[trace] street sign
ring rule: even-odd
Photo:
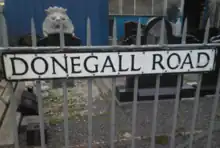
[[[5,76],[7,80],[22,80],[45,79],[67,78],[92,77],[131,75],[151,74],[168,73],[180,73],[193,72],[212,71],[214,67],[215,55],[216,54],[215,50],[209,49],[200,49],[196,50],[181,50],[159,51],[147,51],[141,52],[137,51],[131,52],[132,51],[126,52],[96,52],[66,53],[62,52],[58,53],[6,53],[3,54],[3,62],[5,70]]]

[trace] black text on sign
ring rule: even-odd
[[[207,49],[200,49],[196,50],[191,50],[168,51],[158,51],[136,52],[120,52],[122,53],[114,52],[88,53],[52,53],[26,54],[4,54],[3,58],[6,78],[11,80],[34,79],[42,79],[74,77],[90,77],[126,75],[150,74],[163,73],[175,73],[194,72],[209,71],[213,70],[213,68],[215,57],[215,50]]]

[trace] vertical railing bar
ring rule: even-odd
[[[14,146],[14,148],[19,148],[19,144],[18,133],[16,115],[17,117],[16,113],[17,109],[17,101],[14,93],[13,84],[12,82],[9,82],[9,91],[10,89],[9,93],[11,94],[10,99],[10,103],[11,119],[12,119],[11,122],[13,130]]]
[[[93,101],[92,92],[92,78],[88,78],[88,148],[92,148],[92,105]],[[90,18],[87,18],[87,41],[86,39],[87,43],[87,46],[91,46],[91,25]]]
[[[212,133],[214,126],[214,122],[217,109],[218,105],[219,98],[220,82],[220,68],[218,74],[218,79],[216,88],[215,97],[213,104],[211,118],[210,125],[208,133],[207,147],[206,145],[207,148],[211,148]],[[208,43],[209,32],[210,24],[210,17],[207,22],[206,29],[206,31],[205,36],[207,37],[204,37],[204,43]],[[206,39],[206,42],[205,40]]]
[[[208,18],[206,26],[205,31],[204,37],[203,44],[208,44],[209,38],[209,34],[210,22],[210,18]]]
[[[93,103],[92,98],[92,80],[90,77],[88,80],[88,111],[89,109],[88,114],[88,148],[92,148],[92,101]]]
[[[132,0],[134,1],[134,15],[136,15],[136,11],[137,3],[136,5],[137,1],[136,0]]]
[[[208,18],[206,26],[205,31],[204,37],[203,44],[207,44],[209,39],[207,38],[209,38],[209,34],[210,22],[210,18]]]
[[[4,32],[3,34],[4,30],[4,29],[2,25],[1,25],[0,32],[1,30],[0,38],[0,42],[3,46],[4,45],[3,36]],[[3,24],[4,15],[2,13],[0,16],[0,22],[3,22],[1,24]],[[2,68],[2,67],[1,66],[1,68]]]
[[[180,94],[182,79],[182,75],[180,74],[178,74],[177,81],[177,86],[175,100],[174,111],[173,118],[173,122],[171,135],[171,139],[170,148],[175,148],[175,137],[177,122],[178,109],[179,109]],[[186,44],[186,40],[187,28],[187,19],[186,17],[184,24],[182,36],[181,42],[182,44]]]
[[[160,77],[159,73],[156,77],[156,90],[154,100],[153,116],[152,126],[151,133],[151,143],[150,148],[155,148],[155,140],[156,132],[157,118],[158,104],[159,100],[159,96],[160,82]]]
[[[182,44],[186,44],[187,30],[188,19],[186,18],[185,17],[184,23],[182,35],[181,42]]]
[[[159,43],[162,47],[164,45],[165,31],[165,19],[163,18],[161,26],[160,35],[160,39]]]
[[[168,4],[168,0],[164,0],[163,15],[164,16],[166,16],[166,13]]]
[[[213,4],[211,5],[215,7],[212,7],[210,11],[211,11],[210,16],[209,14],[209,18],[211,18],[210,22],[210,26],[213,27],[215,27],[214,23],[215,25],[215,20],[217,5],[217,1],[216,0],[212,0],[211,3]],[[210,8],[209,7],[209,9],[210,9]]]
[[[111,107],[111,129],[110,134],[111,132],[110,141],[110,148],[114,148],[115,146],[114,147],[115,133],[115,106],[116,106],[115,102],[116,96],[115,97],[116,93],[116,79],[114,76],[112,79],[112,100],[111,104],[112,102]],[[116,24],[116,20],[114,17],[113,30],[113,40],[112,45],[115,46],[117,45],[117,31]]]
[[[2,22],[2,26],[3,30],[2,28],[3,34],[3,45],[4,47],[8,47],[9,46],[8,39],[7,25],[6,22],[4,15],[3,17]]]
[[[154,102],[153,115],[152,127],[151,132],[151,143],[150,148],[155,148],[155,137],[156,133],[157,117],[158,105],[159,101],[159,97],[160,81],[160,75],[159,73],[156,77],[156,90],[154,98]],[[165,29],[165,19],[163,18],[161,26],[160,39],[159,43],[162,47],[164,45]]]
[[[153,17],[154,14],[154,0],[152,0],[152,4],[151,13]]]
[[[218,77],[216,89],[214,101],[212,107],[212,111],[210,124],[208,132],[208,137],[207,144],[206,148],[211,148],[212,137],[212,133],[214,128],[214,122],[217,110],[219,103],[218,105],[219,101],[219,97],[220,85],[220,70],[219,68]]]
[[[180,12],[181,16],[183,16],[184,10],[184,8],[185,0],[181,0],[180,8]]]
[[[64,100],[63,104],[64,120],[64,131],[65,147],[68,148],[69,146],[69,132],[68,117],[68,96],[67,83],[66,83],[68,78],[68,74],[67,73],[67,78],[63,80],[63,95],[64,99],[63,102]],[[63,26],[64,28],[63,24],[61,24],[60,33],[60,48],[63,50],[65,46],[65,40]]]
[[[184,16],[183,18],[184,14],[184,10],[185,0],[181,0],[180,9],[180,15],[181,19],[179,20],[182,20],[180,21],[185,23]],[[183,32],[182,28],[181,29],[181,34]],[[182,24],[181,22],[181,28],[182,26]],[[183,23],[183,25],[184,25],[184,24]]]
[[[136,128],[137,112],[137,105],[138,93],[138,89],[139,77],[137,76],[135,76],[134,83],[133,101],[132,108],[132,141],[131,148],[135,148],[135,140]],[[139,18],[137,32],[136,45],[140,45],[141,43],[141,23]]]
[[[36,32],[34,20],[35,19],[31,18],[31,32],[32,46],[33,48],[37,46]]]
[[[199,100],[200,94],[201,84],[202,78],[202,74],[199,74],[197,84],[196,92],[195,96],[195,100],[193,109],[193,113],[192,122],[190,134],[189,144],[189,148],[192,148],[193,144],[194,134],[195,130],[196,118],[198,110]]]
[[[10,102],[11,106],[10,104],[11,117],[11,121],[13,132],[14,144],[14,148],[19,148],[18,130],[17,127],[16,113],[17,107],[17,101],[14,93],[13,84],[12,82],[9,82],[9,91],[11,92],[9,92],[11,96],[10,97]],[[3,46],[7,48],[9,46],[8,39],[7,25],[6,22],[4,15],[2,21],[2,26],[3,36],[2,34],[3,40]]]
[[[134,88],[133,97],[132,112],[132,144],[131,148],[135,148],[135,141],[136,127],[136,123],[137,109],[137,105],[138,89],[138,76],[135,76],[134,83]]]
[[[163,15],[163,17],[161,26],[160,35],[160,39],[159,43],[162,47],[164,45],[165,37],[165,19],[167,8],[167,6],[168,0],[164,0]]]
[[[199,74],[197,86],[196,91],[194,106],[193,110],[193,114],[192,123],[190,135],[189,144],[189,148],[192,148],[193,144],[194,135],[196,120],[196,118],[198,110],[199,100],[200,96],[200,92],[202,80],[203,74],[201,74],[203,73]],[[209,34],[210,22],[210,18],[209,18],[206,25],[204,37],[203,43],[205,46],[208,42]]]
[[[182,79],[182,75],[180,74],[178,74],[177,81],[177,86],[176,90],[175,103],[174,107],[173,122],[171,136],[171,144],[170,148],[175,148],[175,135],[176,131],[177,117],[179,107],[180,93]]]
[[[116,19],[117,18],[114,18],[113,29],[113,38],[112,42],[113,40],[112,45],[115,46],[117,45],[117,29],[116,22],[117,24]]]
[[[112,78],[112,100],[111,104],[112,102],[111,107],[111,133],[110,131],[111,135],[110,144],[110,148],[114,148],[115,146],[114,147],[115,133],[115,105],[116,107],[115,101],[116,97],[115,99],[115,94],[116,90],[115,92],[116,86],[116,78]]]
[[[40,134],[41,146],[42,148],[46,148],[45,143],[45,135],[44,131],[45,127],[44,126],[44,118],[43,105],[41,91],[41,84],[40,80],[37,80],[36,83],[36,94],[38,102],[38,106],[40,125]],[[32,17],[31,22],[31,34],[32,42],[32,46],[34,49],[37,45],[36,32],[34,20]]]
[[[136,45],[139,45],[137,46],[141,45],[141,19],[139,17],[138,23],[137,32]]]
[[[68,116],[68,92],[67,87],[66,80],[64,80],[63,85],[63,91],[64,103],[63,108],[64,106],[64,127],[65,141],[65,147],[68,148],[69,146],[69,131]]]
[[[122,15],[123,13],[123,0],[119,0],[118,3],[119,1],[119,8],[118,6],[119,10],[119,14]]]
[[[218,13],[217,17],[218,15],[217,20],[217,24],[216,28],[219,28],[220,22],[220,11],[216,13]]]

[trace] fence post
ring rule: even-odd
[[[154,0],[152,0],[152,4],[151,8],[152,6],[151,10],[151,14],[154,15]]]
[[[116,103],[115,105],[116,95],[115,97],[116,93],[116,79],[114,76],[112,79],[112,95],[111,110],[111,129],[110,134],[111,132],[110,141],[110,147],[112,148],[116,147],[114,146],[115,134],[115,109]],[[112,44],[113,46],[117,46],[117,31],[116,24],[116,20],[114,17],[113,30],[113,40]]]
[[[195,99],[193,111],[192,123],[191,128],[190,137],[189,144],[189,148],[192,148],[193,145],[194,135],[195,130],[196,118],[198,110],[198,109],[200,94],[201,85],[202,77],[204,75],[200,74],[199,75],[197,83],[198,81],[197,85],[198,83],[196,90]],[[210,23],[210,19],[208,19],[206,26],[204,37],[203,45],[204,44],[205,46],[208,42],[209,33]]]
[[[168,5],[168,0],[164,0],[163,15],[164,16],[166,16],[167,13],[166,13]]]
[[[38,102],[38,108],[39,116],[40,120],[39,118],[40,126],[40,134],[41,146],[42,148],[46,148],[45,143],[45,137],[44,128],[45,130],[44,123],[44,118],[43,105],[41,91],[41,83],[39,79],[37,82],[36,80],[36,94]],[[36,48],[37,45],[36,32],[34,20],[35,19],[31,18],[31,34],[32,44],[32,48]]]
[[[123,15],[123,0],[119,0],[118,3],[119,1],[119,14],[122,15]]]
[[[155,138],[156,132],[157,116],[158,107],[159,97],[160,81],[160,74],[158,74],[156,78],[156,91],[154,95],[155,95],[154,97],[154,101],[153,116],[152,126],[151,133],[151,143],[150,147],[153,148],[155,148]],[[161,46],[161,48],[164,44],[164,40],[165,34],[164,35],[165,29],[165,19],[163,18],[161,26],[160,39],[159,43]]]
[[[175,138],[176,134],[174,133],[176,133],[177,119],[178,111],[179,107],[180,95],[181,88],[182,78],[182,74],[178,74],[177,83],[176,93],[175,100],[174,110],[173,119],[172,127],[171,138],[170,148],[175,148]],[[186,44],[187,27],[187,19],[186,17],[184,24],[182,36],[181,42],[182,44]]]
[[[214,123],[216,115],[217,110],[219,103],[218,105],[219,101],[219,97],[220,85],[220,70],[219,68],[218,77],[216,89],[215,95],[212,107],[212,112],[210,122],[208,133],[208,138],[206,148],[211,148],[212,141],[212,137],[213,133],[212,134],[214,127]]]
[[[204,45],[208,44],[209,39],[209,35],[210,23],[210,18],[208,18],[205,30],[204,38],[203,43]]]
[[[218,106],[219,99],[220,83],[220,70],[219,68],[217,83],[216,89],[215,96],[213,104],[210,124],[208,132],[208,138],[206,148],[211,148],[212,133],[214,128],[214,122]],[[210,23],[210,19],[208,19],[207,26],[206,30],[207,29],[208,30]],[[207,32],[205,35],[206,36],[208,36],[208,32],[209,31],[205,31]]]
[[[138,86],[139,78],[138,76],[135,76],[134,83],[133,99],[132,110],[132,147],[130,148],[135,148],[135,140],[136,134],[135,136],[136,132],[136,128],[137,108],[138,91]],[[136,45],[141,45],[141,21],[139,18],[137,32]]]
[[[136,15],[136,9],[137,5],[136,2],[137,4],[136,0],[132,0],[134,1],[134,8],[133,12],[134,10],[134,15]]]
[[[63,80],[63,95],[64,99],[63,102],[64,100],[63,104],[64,120],[64,134],[65,144],[65,148],[68,148],[69,146],[69,132],[68,117],[68,96],[67,83],[68,75],[67,73],[66,79]],[[65,40],[63,26],[64,28],[63,24],[61,24],[60,33],[60,46],[61,50],[64,50],[65,44]]]
[[[93,102],[92,91],[92,78],[88,78],[88,148],[92,148],[92,106]],[[89,16],[87,19],[87,46],[90,47],[91,45],[91,24]]]
[[[180,33],[184,33],[184,29],[182,28],[182,25],[184,25],[183,28],[186,25],[182,23],[185,23],[186,19],[184,20],[184,5],[185,5],[185,0],[181,0],[181,4],[180,4],[180,17],[182,18],[180,20],[181,20],[181,30],[180,30]],[[186,31],[188,31],[186,30]],[[182,29],[183,29],[183,30]],[[186,33],[187,33],[187,32]]]

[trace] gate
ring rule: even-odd
[[[187,20],[185,20],[181,41],[182,44],[164,44],[165,34],[165,22],[164,18],[161,27],[161,31],[159,44],[153,45],[140,45],[141,39],[141,29],[140,20],[138,25],[136,45],[126,46],[117,45],[117,39],[116,24],[114,21],[113,34],[113,46],[92,46],[91,39],[90,19],[88,17],[87,22],[87,46],[73,47],[68,47],[64,45],[65,41],[62,28],[60,34],[60,47],[36,47],[36,34],[34,20],[31,19],[32,47],[8,47],[7,32],[4,33],[4,47],[1,47],[2,53],[2,60],[4,68],[5,78],[8,82],[31,81],[36,81],[36,93],[39,105],[40,131],[41,147],[46,148],[43,106],[43,101],[41,93],[41,80],[48,80],[61,79],[63,84],[63,106],[64,128],[64,147],[70,147],[69,131],[70,125],[68,121],[68,93],[66,84],[68,79],[73,79],[86,78],[88,81],[88,142],[83,147],[94,148],[93,133],[93,115],[92,117],[93,103],[92,101],[93,97],[93,81],[97,81],[96,79],[102,77],[111,77],[112,81],[110,116],[110,139],[107,145],[114,148],[116,140],[116,113],[116,77],[123,76],[134,76],[134,86],[133,90],[131,134],[130,139],[132,148],[136,147],[137,141],[140,137],[137,137],[136,131],[138,96],[138,85],[140,76],[146,74],[156,75],[156,80],[155,85],[156,89],[154,93],[151,131],[149,143],[151,148],[155,148],[156,135],[158,118],[157,117],[160,100],[160,86],[161,76],[166,73],[173,73],[178,74],[176,85],[173,113],[172,117],[169,147],[171,148],[178,147],[188,147],[192,148],[194,142],[199,137],[194,137],[202,84],[204,72],[210,72],[215,70],[215,63],[217,51],[216,47],[220,47],[220,43],[209,43],[209,35],[210,21],[207,22],[203,43],[191,44],[186,44],[187,34]],[[177,125],[178,111],[181,102],[181,94],[182,76],[186,73],[199,73],[194,99],[190,129],[190,133],[186,143],[176,143],[176,130]],[[218,74],[217,84],[215,90],[211,115],[208,131],[203,133],[207,138],[206,148],[211,148],[215,119],[219,100],[220,78],[220,74]],[[13,105],[12,112],[12,125],[15,142],[15,148],[19,148],[19,139],[16,121],[16,101],[13,93],[10,100]],[[79,63],[74,63],[74,59],[78,59]],[[77,71],[77,66],[82,69]],[[79,57],[70,57],[75,55]],[[90,60],[89,64],[85,62]],[[71,66],[65,65],[71,63]],[[6,24],[4,27],[7,30]],[[57,65],[55,68],[53,64]],[[38,60],[38,66],[36,63]]]

